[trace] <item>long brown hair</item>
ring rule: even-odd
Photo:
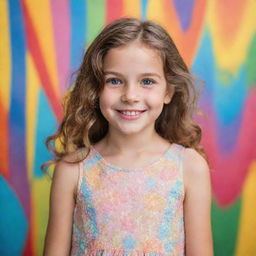
[[[58,161],[71,152],[83,148],[90,149],[91,145],[101,140],[106,134],[108,130],[108,123],[101,113],[99,106],[99,95],[104,84],[103,65],[104,57],[109,50],[113,48],[119,47],[138,40],[147,46],[158,51],[163,61],[165,77],[169,86],[174,86],[175,90],[171,102],[164,105],[163,110],[155,123],[155,128],[158,134],[172,143],[177,143],[187,147],[193,148],[200,153],[203,157],[207,159],[203,149],[200,144],[201,136],[201,129],[193,120],[192,116],[195,111],[198,97],[195,79],[184,62],[169,34],[165,30],[163,27],[152,21],[146,20],[145,22],[135,18],[121,18],[107,25],[99,34],[90,45],[85,54],[81,65],[77,73],[77,77],[74,86],[64,101],[64,117],[57,131],[54,135],[47,137],[46,144],[48,149],[54,153],[55,158],[52,162]],[[60,147],[56,147],[56,142],[60,143]]]

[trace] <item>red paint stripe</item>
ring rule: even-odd
[[[32,243],[33,237],[32,239],[31,231],[32,231],[30,226],[29,225],[27,239],[25,245],[24,250],[22,254],[24,256],[33,256],[37,254],[33,253],[32,247],[33,247]],[[28,222],[31,223],[31,222],[32,221]]]
[[[123,1],[119,0],[107,0],[106,3],[106,24],[108,24],[115,20],[116,19],[120,18],[123,14]]]
[[[7,108],[6,110],[1,102],[0,103],[0,128],[1,126],[0,133],[0,147],[1,151],[0,158],[0,173],[7,181],[9,177],[9,165],[8,167],[9,159],[9,153],[8,155],[9,149],[9,144],[8,140],[9,136],[9,130],[8,113]]]
[[[26,38],[27,40],[28,48],[31,54],[39,75],[42,85],[43,88],[51,106],[56,117],[59,122],[61,121],[62,117],[62,107],[59,99],[54,91],[54,87],[49,74],[47,70],[46,64],[44,60],[42,52],[40,48],[39,40],[37,37],[36,32],[31,19],[29,12],[25,3],[25,1],[22,1],[22,6],[25,25]]]

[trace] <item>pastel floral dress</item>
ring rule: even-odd
[[[117,167],[106,162],[102,155],[92,148],[88,156],[80,165],[80,174],[78,186],[77,197],[73,218],[73,225],[71,255],[74,256],[115,256],[119,255],[134,256],[144,255],[149,256],[158,256],[162,255],[179,256],[184,255],[184,243],[185,245],[183,206],[184,195],[183,172],[182,164],[184,147],[175,143],[170,145],[169,149],[159,160],[149,164],[146,168],[130,169]]]

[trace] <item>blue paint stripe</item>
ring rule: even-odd
[[[10,170],[10,180],[19,197],[28,217],[30,208],[29,199],[29,191],[26,168],[25,132],[26,126],[25,120],[26,92],[26,87],[25,83],[26,79],[26,68],[25,64],[26,50],[26,45],[24,35],[24,29],[23,20],[20,3],[18,0],[10,0],[9,3],[10,30],[11,40],[11,61],[12,65],[11,76],[11,88],[10,105],[9,124],[10,130],[9,137],[10,145],[9,149],[10,163],[9,162]]]
[[[45,91],[41,89],[39,93],[39,97],[38,104],[39,105],[35,106],[38,110],[37,117],[35,146],[35,158],[33,172],[33,177],[40,178],[45,174],[40,170],[40,165],[45,162],[52,158],[52,156],[45,146],[45,141],[46,137],[53,133],[57,130],[57,126],[58,126],[56,118],[52,110],[48,100],[44,92]]]
[[[28,232],[28,222],[26,217],[22,206],[20,202],[12,188],[0,174],[0,203],[1,201],[0,208],[1,213],[0,224],[0,255],[22,255],[24,245],[26,241],[26,237]]]
[[[203,33],[199,48],[193,62],[193,64],[191,68],[192,73],[196,75],[200,78],[205,82],[205,86],[201,97],[201,101],[208,103],[210,98],[211,98],[214,90],[214,86],[215,66],[216,66],[213,49],[212,42],[212,40],[210,32],[208,28],[207,27]]]
[[[147,17],[147,12],[148,0],[141,0],[141,19],[145,20]]]
[[[74,1],[70,1],[70,12],[71,24],[70,28],[71,32],[71,50],[70,48],[71,54],[70,52],[71,58],[71,70],[73,71],[77,70],[81,63],[84,52],[86,42],[87,28],[87,22],[85,16],[87,12],[87,5],[86,1],[82,0],[78,0]]]
[[[202,96],[202,102],[209,102],[209,99],[212,99],[218,120],[224,125],[228,125],[238,118],[241,113],[245,100],[248,90],[246,83],[246,68],[243,64],[235,77],[227,71],[219,70],[215,61],[214,53],[213,52],[212,39],[209,31],[206,30],[201,41],[201,44],[198,51],[192,67],[192,72],[204,80],[206,84],[204,92]]]
[[[217,70],[216,85],[214,101],[214,105],[216,110],[217,117],[222,125],[227,125],[231,123],[241,116],[247,93],[248,93],[248,88],[246,85],[247,81],[246,80],[246,69],[245,65],[242,65],[238,72],[236,76],[232,75],[229,71],[225,70]]]
[[[215,111],[217,123],[218,137],[218,143],[221,147],[223,151],[228,152],[234,147],[237,142],[237,140],[240,129],[244,106],[248,92],[246,76],[246,69],[245,65],[242,66],[235,77],[226,71],[222,71],[218,69],[215,59],[210,31],[206,28],[201,41],[201,43],[192,67],[192,72],[201,78],[205,83],[205,87],[201,99],[202,108],[206,108],[210,105]]]

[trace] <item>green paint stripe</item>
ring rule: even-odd
[[[256,34],[254,34],[254,35],[251,42],[250,46],[248,49],[247,61],[246,65],[247,69],[247,83],[249,87],[255,86],[256,84],[256,74],[255,70],[256,66]]]
[[[105,14],[106,10],[105,5],[105,0],[98,0],[92,1],[94,0],[88,0],[87,3],[87,16],[86,14],[87,20],[87,32],[88,30],[87,39],[87,45],[89,45],[92,41],[98,34],[103,28],[105,24]]]
[[[213,233],[214,251],[214,256],[234,256],[236,245],[238,231],[241,206],[241,198],[240,198],[230,206],[226,208],[220,208],[216,203],[215,199],[212,200],[212,229]]]

